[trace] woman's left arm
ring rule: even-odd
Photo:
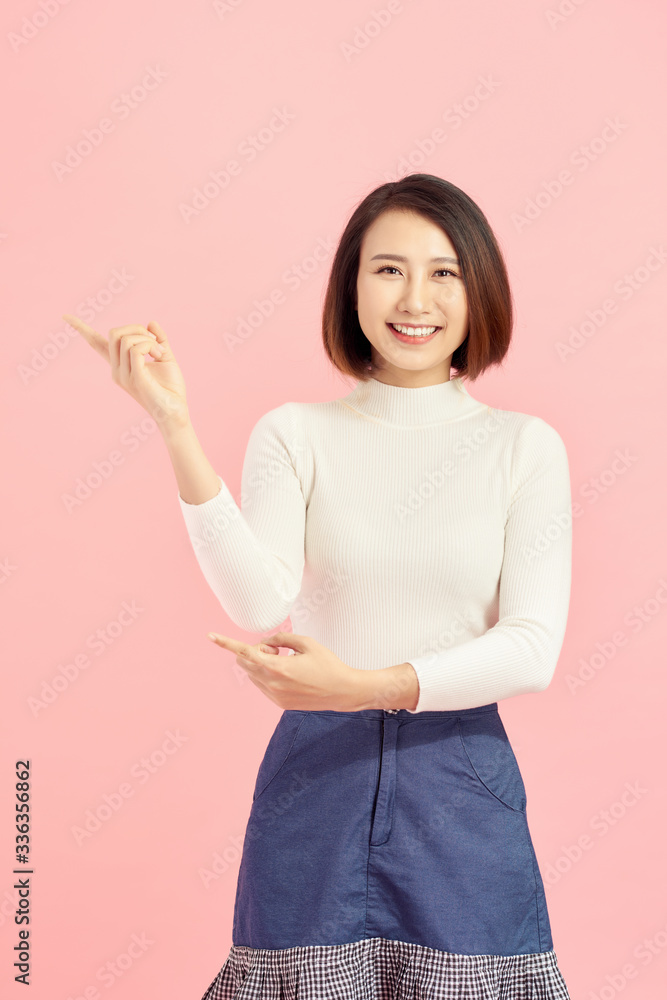
[[[441,651],[420,656],[381,672],[376,681],[395,691],[402,679],[407,686],[403,698],[394,696],[395,707],[404,707],[413,712],[469,709],[524,693],[544,691],[552,680],[564,639],[570,600],[572,551],[572,518],[570,476],[566,446],[557,431],[538,416],[526,421],[517,438],[512,467],[512,491],[505,524],[505,548],[499,584],[499,621],[481,636]],[[413,668],[419,688],[416,707],[414,703],[415,680],[405,673],[409,665]]]
[[[530,418],[518,434],[512,465],[510,501],[506,512],[504,553],[499,582],[499,621],[480,636],[444,650],[423,655],[397,665],[377,670],[359,670],[342,663],[332,652],[309,637],[281,632],[252,647],[226,636],[216,636],[217,644],[237,654],[237,663],[246,669],[256,686],[282,708],[352,710],[368,708],[405,709],[411,712],[461,710],[480,706],[525,693],[544,691],[551,681],[563,643],[569,609],[572,551],[572,518],[569,468],[566,448],[558,432],[539,417]],[[301,655],[276,658],[280,646]]]

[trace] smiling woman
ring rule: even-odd
[[[498,243],[481,209],[459,188],[431,175],[411,175],[403,181],[383,186],[370,193],[353,213],[335,254],[325,299],[323,317],[323,343],[330,360],[340,371],[362,380],[383,370],[398,384],[417,386],[450,379],[450,366],[473,381],[488,367],[502,363],[509,347],[513,322],[513,303],[506,266]],[[433,349],[412,364],[407,353],[402,351],[395,372],[381,346],[392,342],[386,331],[395,323],[404,327],[435,326],[440,328],[428,342]],[[418,373],[408,377],[405,371]]]
[[[472,397],[464,384],[504,359],[510,343],[513,313],[508,277],[500,250],[483,212],[464,192],[439,177],[416,174],[373,190],[354,211],[337,245],[325,298],[322,332],[325,351],[337,370],[358,380],[351,392],[331,402],[286,402],[261,416],[250,434],[243,469],[240,508],[222,478],[212,474],[191,431],[166,436],[180,485],[179,503],[201,571],[229,617],[244,630],[266,633],[291,615],[301,634],[279,632],[252,646],[223,635],[217,643],[235,656],[260,691],[283,708],[259,769],[244,842],[235,900],[231,950],[203,1000],[307,1000],[437,996],[513,1000],[569,1000],[554,950],[544,888],[527,820],[526,793],[521,772],[498,711],[498,700],[545,690],[553,676],[564,636],[569,602],[571,562],[570,482],[566,449],[557,431],[537,416],[493,408]],[[269,647],[288,647],[293,656],[276,656]],[[535,538],[550,540],[534,553]]]
[[[498,700],[546,690],[554,674],[567,623],[571,566],[571,501],[567,452],[559,433],[539,417],[491,407],[471,396],[465,384],[504,359],[511,339],[512,303],[504,261],[484,214],[464,192],[441,178],[417,173],[374,190],[357,207],[339,240],[326,293],[322,331],[325,351],[337,370],[358,380],[352,391],[334,401],[285,403],[261,415],[249,437],[242,473],[241,507],[205,455],[190,420],[183,378],[166,335],[157,322],[113,328],[107,340],[76,317],[66,317],[110,366],[111,378],[156,420],[174,467],[181,511],[201,571],[227,614],[242,630],[263,633],[293,616],[301,633],[276,633],[253,645],[222,635],[213,640],[242,665],[260,693],[284,708],[261,761],[244,841],[234,908],[232,947],[203,1000],[307,1000],[437,996],[513,1000],[569,1000],[553,946],[546,897],[528,825],[523,777],[498,711]]]

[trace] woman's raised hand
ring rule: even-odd
[[[112,380],[124,389],[161,425],[187,423],[188,413],[184,379],[164,332],[157,322],[151,320],[146,327],[134,324],[110,329],[108,339],[71,314],[64,314],[63,318],[78,331],[91,346],[109,363]],[[150,355],[151,363],[146,361]]]

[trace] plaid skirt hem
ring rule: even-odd
[[[201,1000],[570,1000],[554,951],[509,955],[469,955],[446,952],[411,943],[377,937],[339,945],[315,945],[273,950],[232,945],[228,958]]]

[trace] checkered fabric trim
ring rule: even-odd
[[[232,946],[227,960],[201,1000],[570,1000],[554,951],[513,955],[464,955],[446,952],[410,943],[381,938],[371,938],[356,942],[327,946],[306,946],[274,950]]]

